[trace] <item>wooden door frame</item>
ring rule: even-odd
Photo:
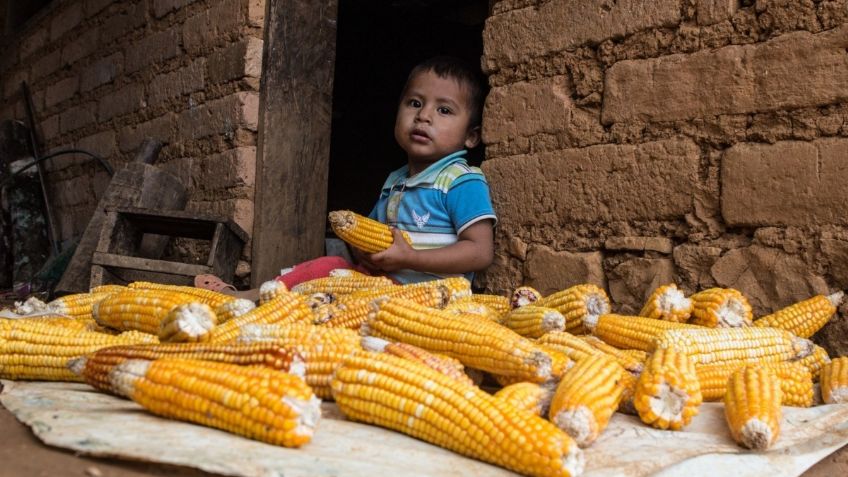
[[[335,63],[336,22],[338,14],[338,0],[266,0],[262,72],[260,89],[251,283],[255,287],[279,274],[279,269],[323,255],[326,221],[327,188],[329,169],[333,79]]]

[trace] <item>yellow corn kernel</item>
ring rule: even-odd
[[[825,365],[831,362],[831,360],[826,350],[820,346],[813,344],[812,347],[813,349],[811,353],[798,359],[792,360],[806,367],[811,372],[813,380],[817,382],[819,379],[821,371]]]
[[[682,323],[685,323],[690,317],[694,307],[692,300],[686,298],[682,291],[679,290],[675,284],[669,284],[658,287],[648,298],[639,315],[644,317]]]
[[[529,286],[520,286],[515,289],[511,295],[510,300],[511,308],[516,308],[535,303],[542,299],[542,294],[534,288]]]
[[[808,355],[813,351],[813,345],[809,340],[797,337],[786,331],[773,328],[742,327],[744,328],[704,328],[667,330],[657,337],[655,344],[657,349],[673,349],[686,354],[697,364],[743,363],[748,364],[779,361],[796,360]]]
[[[329,217],[330,226],[338,237],[347,243],[367,253],[375,253],[385,250],[393,244],[393,237],[390,227],[385,224],[348,210],[330,211]],[[407,232],[402,231],[403,238],[411,245],[411,240]]]
[[[450,302],[456,301],[465,298],[472,296],[471,282],[467,279],[461,276],[455,276],[436,280],[407,284],[408,287],[420,287],[443,286],[449,290]]]
[[[334,277],[325,277],[306,281],[294,286],[291,291],[297,293],[304,295],[309,295],[317,293],[328,293],[338,297],[339,296],[373,288],[394,285],[390,278],[380,276],[338,276]]]
[[[608,344],[594,336],[587,335],[583,335],[578,338],[595,348],[612,357],[622,366],[628,371],[637,375],[642,372],[647,357],[647,353],[641,350],[622,350]]]
[[[794,304],[762,317],[753,322],[753,326],[779,328],[790,332],[802,338],[809,338],[825,325],[835,313],[844,296],[844,292],[838,292],[828,296],[819,295]]]
[[[623,375],[628,374],[612,357],[603,355],[594,355],[579,361],[564,375],[557,388],[550,405],[549,418],[555,425],[570,435],[582,447],[590,445],[606,427],[612,415],[617,409],[624,390]]]
[[[204,303],[213,308],[213,309],[225,302],[232,300],[233,297],[216,291],[189,286],[172,285],[140,281],[136,281],[127,285],[127,289],[168,291],[175,292],[194,297],[191,301]]]
[[[575,334],[581,334],[585,333],[586,322],[592,323],[596,321],[599,316],[610,312],[610,302],[604,290],[592,284],[584,284],[574,286],[547,296],[536,302],[535,306],[542,306],[557,309],[566,319],[566,326],[565,331]]]
[[[561,331],[552,331],[537,339],[536,343],[541,346],[548,346],[561,351],[568,355],[570,359],[577,361],[589,356],[603,354],[603,352],[581,339],[567,332]]]
[[[690,296],[693,306],[691,323],[696,325],[714,328],[719,327],[745,327],[751,325],[753,316],[751,306],[743,294],[737,290],[725,288],[711,288],[694,294]]]
[[[435,308],[443,308],[451,301],[451,291],[447,286],[438,284],[432,285],[422,284],[424,285],[392,285],[357,291],[343,297],[340,301],[347,303],[358,301],[370,301],[380,298],[404,298],[415,302],[424,306]]]
[[[848,357],[839,357],[834,359],[824,367],[821,373],[821,389],[823,401],[829,404],[848,403]]]
[[[211,330],[217,325],[217,316],[209,305],[194,302],[180,305],[173,308],[162,322],[158,334],[160,342],[200,342],[208,340]]]
[[[109,295],[93,305],[92,314],[97,323],[103,326],[123,331],[134,330],[157,335],[162,322],[173,308],[179,305],[198,301],[197,296],[167,289],[137,289],[129,288],[123,291]]]
[[[547,333],[553,331],[564,331],[566,326],[566,318],[556,309],[533,305],[527,305],[513,310],[501,319],[501,324],[511,329],[520,335],[530,338],[538,338]]]
[[[241,328],[250,324],[288,324],[311,320],[313,315],[311,309],[307,306],[303,297],[295,293],[283,293],[270,301],[242,315],[214,328],[210,333],[209,341],[218,342],[224,342],[236,339],[241,332]]]
[[[92,318],[92,308],[94,304],[112,293],[113,292],[99,292],[97,293],[83,293],[67,295],[56,299],[47,304],[48,310],[54,313],[65,316],[77,318]]]
[[[782,405],[800,407],[808,407],[812,405],[814,397],[813,381],[810,371],[802,365],[796,362],[772,362],[760,364],[771,369],[779,380],[782,393]],[[735,364],[697,365],[696,370],[702,394],[704,401],[718,401],[723,399],[727,389],[728,379],[732,373],[747,365],[743,363],[733,363]]]
[[[683,353],[670,349],[657,349],[649,358],[645,369],[638,378],[634,395],[634,405],[642,421],[656,428],[663,429],[679,430],[686,426],[697,413],[702,400],[699,383],[693,362]]]
[[[458,382],[422,364],[382,353],[370,353],[365,356],[358,354],[349,357],[337,371],[332,382],[333,395],[341,411],[350,419],[389,428],[473,458],[499,465],[528,476],[548,476],[566,477],[580,475],[585,464],[582,452],[572,439],[544,419],[518,409],[488,394],[476,387]]]
[[[464,298],[459,300],[452,302],[445,307],[444,310],[458,315],[469,314],[484,318],[494,322],[500,322],[502,316],[497,312],[486,305],[466,298]]]
[[[593,320],[587,320],[586,325],[590,332],[605,342],[620,349],[635,349],[647,352],[653,351],[657,337],[668,330],[677,329],[698,329],[696,326],[642,317],[613,314],[604,314]]]
[[[222,324],[239,317],[251,311],[257,307],[252,300],[240,298],[225,302],[214,309],[218,324]]]
[[[369,351],[386,353],[403,358],[419,362],[443,374],[459,381],[470,385],[474,385],[473,381],[465,374],[463,365],[456,359],[443,355],[432,353],[416,346],[411,345],[407,343],[392,342],[374,337],[367,336],[362,338],[361,343],[362,348]]]
[[[736,442],[750,449],[765,450],[777,440],[780,432],[781,408],[781,390],[779,381],[769,367],[761,366],[746,366],[731,374],[724,399],[725,407],[725,415],[731,434]]]
[[[200,424],[271,444],[289,447],[300,447],[310,441],[321,415],[320,401],[305,382],[298,376],[262,367],[247,367],[215,362],[165,358],[152,361],[135,359],[126,361],[116,366],[111,375],[112,386],[154,414]]]
[[[521,409],[542,417],[546,416],[550,407],[550,403],[554,393],[554,387],[549,383],[540,384],[523,381],[510,384],[497,391],[493,396],[519,409]]]
[[[283,282],[276,280],[271,280],[261,283],[259,290],[259,303],[262,304],[266,303],[283,293],[289,292],[286,286]]]
[[[508,297],[499,295],[483,294],[473,293],[470,298],[471,300],[484,305],[493,310],[499,315],[506,315],[511,309],[510,300]]]

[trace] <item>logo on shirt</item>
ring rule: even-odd
[[[422,216],[420,216],[414,211],[416,210],[412,210],[412,215],[414,220],[416,224],[419,229],[423,228],[429,220],[430,216],[430,213],[428,212]]]

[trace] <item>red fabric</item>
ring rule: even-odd
[[[352,264],[343,258],[336,256],[321,257],[295,265],[291,271],[285,274],[276,277],[275,279],[284,283],[289,290],[298,284],[310,280],[329,276],[330,271],[337,269],[352,269],[369,275],[371,274],[368,270],[361,266]]]

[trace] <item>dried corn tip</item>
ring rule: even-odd
[[[210,341],[223,342],[234,340],[240,335],[242,326],[252,324],[291,324],[311,320],[313,315],[311,309],[307,306],[303,297],[295,293],[284,293],[269,301],[242,315],[214,328],[210,335]]]
[[[536,302],[535,306],[542,306],[557,309],[566,319],[566,326],[565,331],[575,334],[582,334],[597,322],[599,316],[608,313],[610,309],[610,302],[604,290],[592,284],[583,284],[571,287],[567,289],[547,296]]]
[[[67,295],[56,299],[47,304],[47,309],[52,312],[61,315],[72,317],[78,317],[91,318],[93,304],[111,294],[111,292],[102,292],[98,293],[84,293]]]
[[[779,380],[782,393],[782,405],[798,407],[808,407],[813,404],[814,396],[814,388],[811,374],[807,368],[795,362],[774,362],[760,364],[769,368]],[[735,364],[707,365],[697,365],[696,369],[704,401],[718,401],[723,399],[727,389],[728,379],[732,373],[746,366],[746,364]]]
[[[48,304],[35,297],[30,297],[22,302],[18,301],[14,302],[14,307],[12,311],[14,314],[24,316],[39,313],[45,313],[50,311]]]
[[[460,383],[421,364],[382,353],[350,356],[337,371],[332,382],[333,395],[341,411],[350,419],[392,429],[470,457],[502,466],[528,476],[575,476],[581,473],[585,464],[582,452],[571,438],[543,419],[518,409],[488,394],[476,387]]]
[[[510,302],[511,308],[516,308],[528,305],[536,302],[542,299],[542,294],[531,286],[520,286],[514,290],[510,298]]]
[[[530,338],[538,338],[547,333],[553,331],[564,331],[566,324],[566,318],[556,309],[533,305],[527,305],[513,310],[501,319],[500,323],[511,329],[520,335]]]
[[[447,376],[470,385],[474,385],[471,379],[465,374],[463,365],[457,360],[448,356],[432,353],[416,346],[411,345],[407,343],[393,343],[383,339],[374,337],[367,336],[361,338],[361,345],[363,349],[376,352],[382,352],[403,358],[419,362]]]
[[[493,396],[519,409],[527,411],[538,416],[543,417],[547,415],[554,392],[554,387],[550,384],[542,384],[526,382],[517,382],[506,386],[499,390]]]
[[[582,447],[590,445],[601,433],[618,407],[623,391],[623,375],[628,373],[612,357],[601,355],[594,355],[579,361],[565,374],[557,387],[550,406],[549,417],[554,424],[572,437]]]
[[[657,349],[672,349],[687,354],[694,363],[701,364],[742,363],[751,364],[802,359],[813,351],[813,344],[809,340],[797,337],[786,331],[772,328],[743,327],[745,328],[704,328],[674,329],[665,331],[656,338],[655,345]]]
[[[456,276],[430,281],[408,284],[404,286],[411,287],[419,287],[442,286],[446,287],[449,292],[450,302],[456,301],[468,297],[472,296],[471,282],[467,279],[461,276]]]
[[[777,311],[772,314],[764,316],[754,321],[753,325],[759,327],[771,327],[786,330],[802,338],[809,338],[825,325],[836,312],[836,309],[843,300],[844,293],[840,291],[829,296],[819,295],[803,301],[796,303]]]
[[[339,238],[353,246],[367,253],[375,253],[385,250],[393,244],[393,236],[390,227],[383,223],[358,214],[348,210],[339,210],[328,213],[330,225],[334,232]],[[401,231],[403,236],[407,243],[411,244],[411,240],[407,231]]]
[[[634,398],[634,405],[642,421],[656,428],[678,430],[686,426],[697,413],[702,400],[698,379],[693,362],[683,353],[665,349],[658,349],[649,358],[645,369],[638,378]]]
[[[537,339],[536,343],[541,346],[545,346],[557,349],[567,354],[570,359],[577,361],[586,357],[604,353],[580,338],[564,331],[552,331]]]
[[[328,293],[319,293],[321,292],[311,294],[306,298],[306,302],[309,307],[314,310],[319,307],[335,303],[337,302],[335,295]]]
[[[266,303],[283,293],[288,292],[288,289],[283,282],[276,280],[270,280],[262,283],[259,288],[259,303],[262,304]]]
[[[153,361],[141,360],[128,360],[115,367],[110,377],[113,387],[121,390],[130,398],[154,414],[200,424],[271,444],[289,447],[300,447],[310,441],[321,415],[320,401],[301,378],[287,373],[260,367],[247,367],[213,362],[167,358]]]
[[[494,322],[469,315],[460,316],[447,312],[424,307],[408,300],[398,299],[388,299],[375,301],[375,309],[363,325],[361,331],[364,336],[375,336],[389,340],[409,343],[427,350],[456,358],[466,366],[501,375],[523,378],[529,381],[542,382],[551,376],[551,358],[537,347],[533,342]]]
[[[136,281],[127,285],[127,289],[174,292],[193,297],[187,301],[200,302],[206,304],[214,308],[225,302],[233,299],[233,297],[217,291],[189,286],[172,285],[141,281]]]
[[[653,351],[657,337],[668,330],[683,329],[699,329],[699,327],[685,324],[642,317],[613,314],[600,315],[594,322],[587,322],[587,327],[593,335],[599,338],[606,343],[621,349],[635,349],[647,352]]]
[[[373,288],[394,285],[390,278],[382,276],[337,276],[335,277],[324,277],[306,281],[296,285],[292,288],[292,292],[304,295],[310,295],[316,293],[327,293],[337,296],[350,294],[359,291]]]
[[[690,295],[693,305],[691,324],[713,328],[720,327],[745,327],[751,325],[753,316],[752,309],[748,301],[742,293],[735,289],[723,288],[712,288]]]
[[[644,317],[682,323],[688,320],[692,312],[694,306],[692,300],[686,298],[682,291],[677,288],[675,284],[668,284],[657,288],[649,297],[646,302],[639,315]]]
[[[822,398],[824,402],[829,404],[848,403],[848,357],[840,357],[834,359],[824,367],[821,373],[821,386]]]
[[[575,361],[567,353],[556,347],[537,343],[538,348],[550,356],[552,361],[551,368],[551,381],[559,381],[565,373],[574,365]]]
[[[793,361],[805,366],[811,373],[814,381],[818,381],[820,376],[821,371],[825,365],[831,362],[831,360],[826,350],[820,346],[813,344],[812,347],[813,349],[811,353]]]
[[[639,350],[622,350],[608,344],[594,336],[584,335],[578,337],[593,347],[612,357],[622,366],[628,371],[637,375],[642,372],[647,356],[646,352]]]
[[[237,298],[223,303],[213,310],[217,318],[218,324],[222,324],[235,318],[237,318],[251,311],[256,308],[256,304],[252,300],[240,298]]]
[[[196,302],[180,305],[171,310],[167,316],[162,322],[158,335],[161,342],[200,342],[208,340],[210,331],[217,325],[217,317],[211,307],[205,304]]]
[[[343,312],[343,310],[338,304],[323,304],[312,309],[313,317],[312,324],[317,325],[321,325],[330,321]]]
[[[781,408],[781,391],[779,381],[770,368],[763,366],[746,366],[732,373],[727,384],[727,392],[724,399],[726,420],[734,440],[745,447],[756,450],[765,450],[777,440],[780,432]]]
[[[444,307],[444,311],[450,312],[457,315],[468,314],[475,315],[496,322],[500,322],[502,315],[485,305],[466,298],[464,298],[453,302]]]
[[[499,295],[481,294],[473,293],[469,299],[482,304],[493,310],[500,315],[505,315],[511,310],[510,299],[507,297]]]

